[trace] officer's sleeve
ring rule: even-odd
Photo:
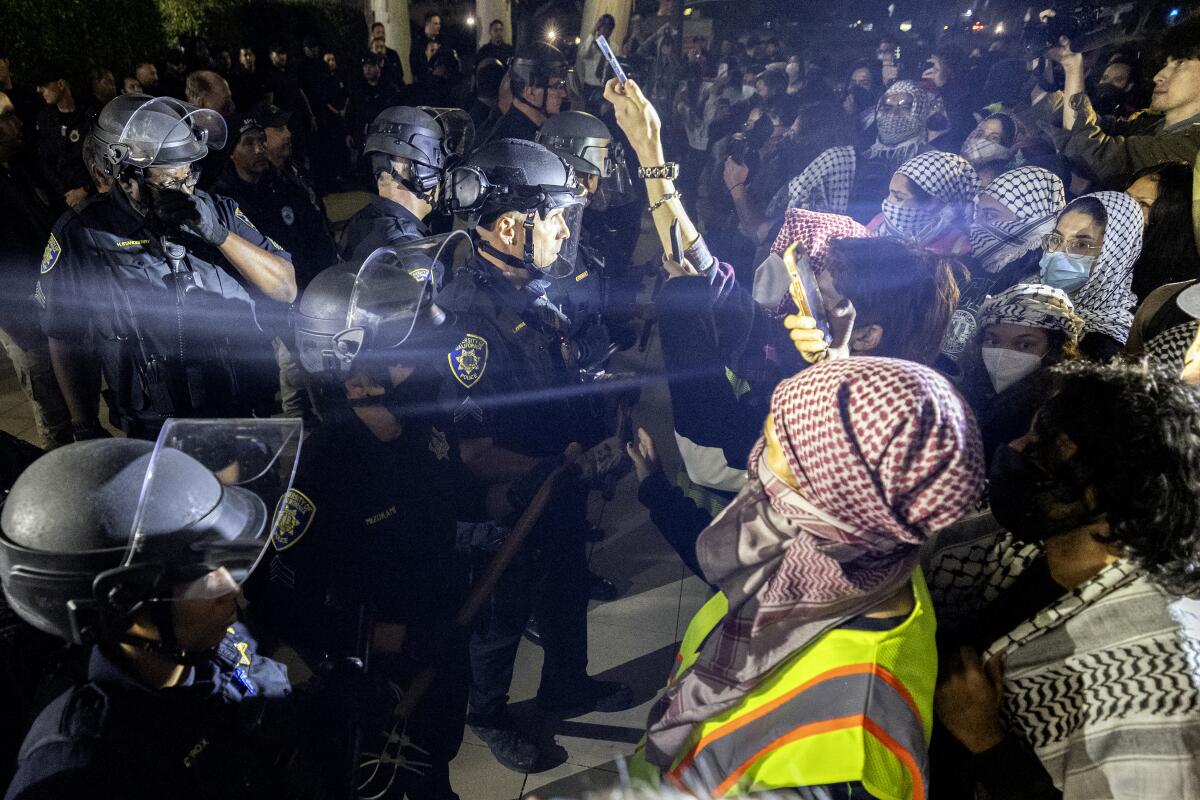
[[[444,409],[452,418],[455,433],[460,440],[485,438],[493,435],[497,422],[497,403],[501,389],[497,376],[505,372],[504,366],[498,363],[500,357],[494,348],[494,339],[489,326],[478,325],[478,320],[463,318],[457,344],[446,354],[439,369],[443,377],[441,395]]]
[[[221,221],[230,232],[234,233],[259,248],[280,256],[291,262],[292,258],[291,254],[275,241],[261,232],[247,216],[233,199],[220,195],[210,195],[217,208]]]
[[[116,787],[110,786],[87,741],[74,741],[63,739],[39,747],[23,759],[5,795],[5,800],[60,800],[64,798],[94,798],[98,800],[117,800]]]
[[[54,225],[43,252],[35,294],[40,308],[40,322],[45,336],[66,341],[80,341],[86,337],[98,303],[108,302],[111,298],[100,278],[103,265],[99,263],[102,255],[96,251],[95,243],[72,212],[67,212]]]

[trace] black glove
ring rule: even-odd
[[[178,190],[166,189],[155,192],[154,199],[154,212],[165,224],[187,230],[214,247],[220,247],[228,237],[229,231],[221,222],[215,206],[210,199]]]
[[[93,418],[89,420],[81,422],[72,421],[73,437],[75,442],[106,438],[111,438],[111,434],[103,427],[97,418]]]

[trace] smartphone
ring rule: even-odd
[[[596,36],[596,43],[602,53],[613,73],[621,85],[625,84],[627,80],[627,76],[618,61],[605,36],[601,34]]]
[[[831,331],[823,300],[813,272],[807,251],[799,241],[787,248],[783,256],[783,261],[789,277],[789,292],[800,314],[811,317],[816,320],[817,328],[822,331],[826,345],[832,342]],[[823,359],[824,354],[809,355],[803,354],[806,360],[814,363]]]
[[[684,253],[685,250],[683,246],[679,220],[676,219],[672,221],[670,228],[671,250],[671,257],[673,261],[679,264],[683,265]]]

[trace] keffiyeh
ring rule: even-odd
[[[798,175],[789,181],[782,193],[773,200],[767,213],[777,217],[784,209],[779,207],[778,199],[786,198],[786,208],[801,208],[822,213],[845,214],[848,209],[857,168],[857,156],[852,146],[839,146],[823,151]]]
[[[819,213],[802,209],[789,209],[785,215],[784,223],[769,252],[781,255],[795,242],[801,242],[809,256],[814,275],[819,275],[825,271],[829,245],[835,239],[872,237],[871,233],[862,225],[849,217],[830,213]]]
[[[1134,199],[1125,193],[1106,191],[1085,195],[1098,199],[1104,206],[1108,216],[1101,252],[1085,285],[1071,296],[1076,309],[1085,322],[1084,334],[1091,332],[1104,333],[1124,345],[1132,325],[1136,298],[1131,289],[1133,268],[1142,248],[1143,218],[1140,208]]]
[[[1039,167],[1025,166],[1003,173],[978,193],[991,197],[1015,215],[1015,221],[990,222],[979,219],[971,227],[972,258],[987,272],[996,272],[1040,245],[1043,236],[1052,231],[1057,216],[1065,206],[1065,194],[1062,181],[1050,171]]]
[[[980,329],[1000,323],[1031,327],[1064,333],[1072,341],[1077,341],[1084,322],[1075,312],[1069,296],[1060,289],[1042,284],[1018,284],[994,296],[989,296],[982,305],[980,312]]]
[[[883,222],[879,230],[880,235],[923,246],[927,245],[952,226],[964,223],[969,206],[978,190],[978,177],[970,162],[960,156],[940,151],[929,151],[911,158],[897,169],[897,174],[903,175],[938,202],[940,207],[919,206],[905,207],[886,199],[882,202]]]
[[[909,80],[899,80],[892,84],[878,102],[876,108],[876,120],[877,140],[866,153],[868,158],[898,161],[915,156],[926,140],[928,120],[936,114],[943,113],[943,103],[940,96],[926,89],[919,83]],[[887,98],[906,94],[913,100],[909,108],[888,105]]]
[[[733,705],[777,665],[833,627],[872,608],[908,581],[918,558],[917,549],[932,531],[951,523],[976,504],[983,488],[983,454],[976,422],[964,402],[942,375],[924,366],[900,360],[863,357],[823,362],[779,384],[771,401],[772,422],[786,460],[800,487],[791,489],[765,465],[763,438],[750,455],[747,486],[698,538],[697,553],[707,579],[727,596],[730,612],[701,648],[698,661],[669,688],[651,717],[646,751],[649,761],[667,768],[697,723]]]

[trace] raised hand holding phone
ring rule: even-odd
[[[608,64],[618,82],[622,85],[626,83],[628,79],[609,43],[603,34],[597,34],[595,40],[597,45]]]

